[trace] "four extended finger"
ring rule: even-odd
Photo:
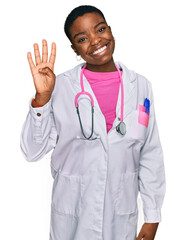
[[[44,38],[42,41],[42,48],[43,46],[42,51],[42,61],[43,63],[47,63],[48,57],[48,51],[47,42]]]
[[[34,63],[32,59],[32,56],[30,52],[28,52],[27,55],[28,60],[31,71],[33,74],[33,71],[35,67]]]
[[[34,50],[35,56],[36,66],[41,63],[41,59],[39,49],[39,47],[37,43],[35,43],[34,46]]]
[[[54,42],[52,43],[51,54],[49,60],[49,62],[53,65],[54,65],[56,56],[56,45]]]

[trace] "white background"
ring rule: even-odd
[[[154,93],[156,114],[159,129],[160,137],[164,152],[167,183],[167,189],[162,212],[162,220],[156,236],[156,240],[169,239],[183,239],[185,235],[186,196],[185,191],[186,176],[185,171],[186,164],[185,149],[186,119],[185,115],[186,79],[185,69],[186,61],[186,37],[185,32],[186,26],[185,1],[177,0],[129,0],[107,1],[103,0],[85,1],[39,0],[25,1],[21,0],[13,1],[5,1],[0,7],[1,40],[0,47],[0,84],[1,115],[0,120],[1,146],[0,191],[1,195],[0,202],[0,235],[3,240],[17,239],[24,240],[44,240],[49,239],[50,207],[52,180],[50,169],[50,153],[37,163],[28,163],[24,158],[20,149],[20,135],[22,126],[27,114],[29,100],[35,93],[34,86],[27,59],[27,52],[31,51],[33,56],[33,45],[36,41],[41,48],[43,39],[47,39],[49,48],[53,40],[57,45],[57,57],[54,71],[56,76],[80,63],[76,61],[75,55],[70,47],[70,43],[64,34],[63,27],[66,17],[73,8],[82,4],[88,4],[95,5],[103,11],[108,23],[111,27],[116,40],[116,46],[114,60],[120,60],[129,68],[147,77],[152,83]]]

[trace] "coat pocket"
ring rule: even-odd
[[[139,109],[134,111],[133,111],[130,117],[130,122],[128,124],[128,139],[129,141],[133,140],[134,141],[138,141],[143,143],[145,141],[148,124],[149,119],[149,115],[148,114],[144,112]]]
[[[147,128],[148,127],[149,117],[149,113],[148,115],[145,111],[145,107],[139,104],[138,109],[139,112],[138,117],[138,123],[141,124]]]
[[[138,186],[138,173],[136,172],[134,173],[130,172],[131,173],[123,173],[121,176],[119,189],[118,196],[116,203],[116,213],[120,215],[126,214],[130,214],[135,212],[137,207]]]
[[[81,207],[81,196],[83,185],[82,180],[82,176],[72,176],[64,175],[59,172],[56,177],[55,181],[54,182],[52,194],[52,206],[54,210],[60,214],[65,214],[72,215],[76,217],[78,217],[80,213]]]

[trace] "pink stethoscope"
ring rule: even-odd
[[[86,92],[85,93],[83,82],[83,77],[84,69],[85,69],[87,65],[85,64],[82,69],[81,71],[80,78],[81,88],[81,92],[78,93],[75,97],[75,104],[79,120],[82,133],[86,140],[93,140],[97,138],[91,139],[90,138],[92,137],[94,129],[94,101],[90,93]],[[80,116],[78,104],[78,98],[80,95],[84,95],[84,94],[89,96],[89,97],[91,101],[92,110],[91,108],[92,114],[92,128],[91,133],[89,137],[86,137],[84,132]],[[122,135],[125,135],[126,131],[126,126],[124,122],[123,121],[123,116],[124,98],[124,94],[123,85],[122,76],[120,71],[117,65],[115,65],[118,71],[121,85],[121,111],[120,122],[116,127],[116,131]]]

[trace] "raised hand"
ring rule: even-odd
[[[27,56],[31,71],[36,91],[36,94],[35,99],[38,104],[42,105],[46,104],[49,100],[53,91],[55,83],[55,75],[53,72],[56,55],[56,45],[54,42],[52,43],[51,54],[48,62],[48,51],[47,42],[46,40],[42,40],[42,61],[41,59],[38,44],[36,43],[34,44],[35,64],[34,63],[30,52],[27,53]]]

